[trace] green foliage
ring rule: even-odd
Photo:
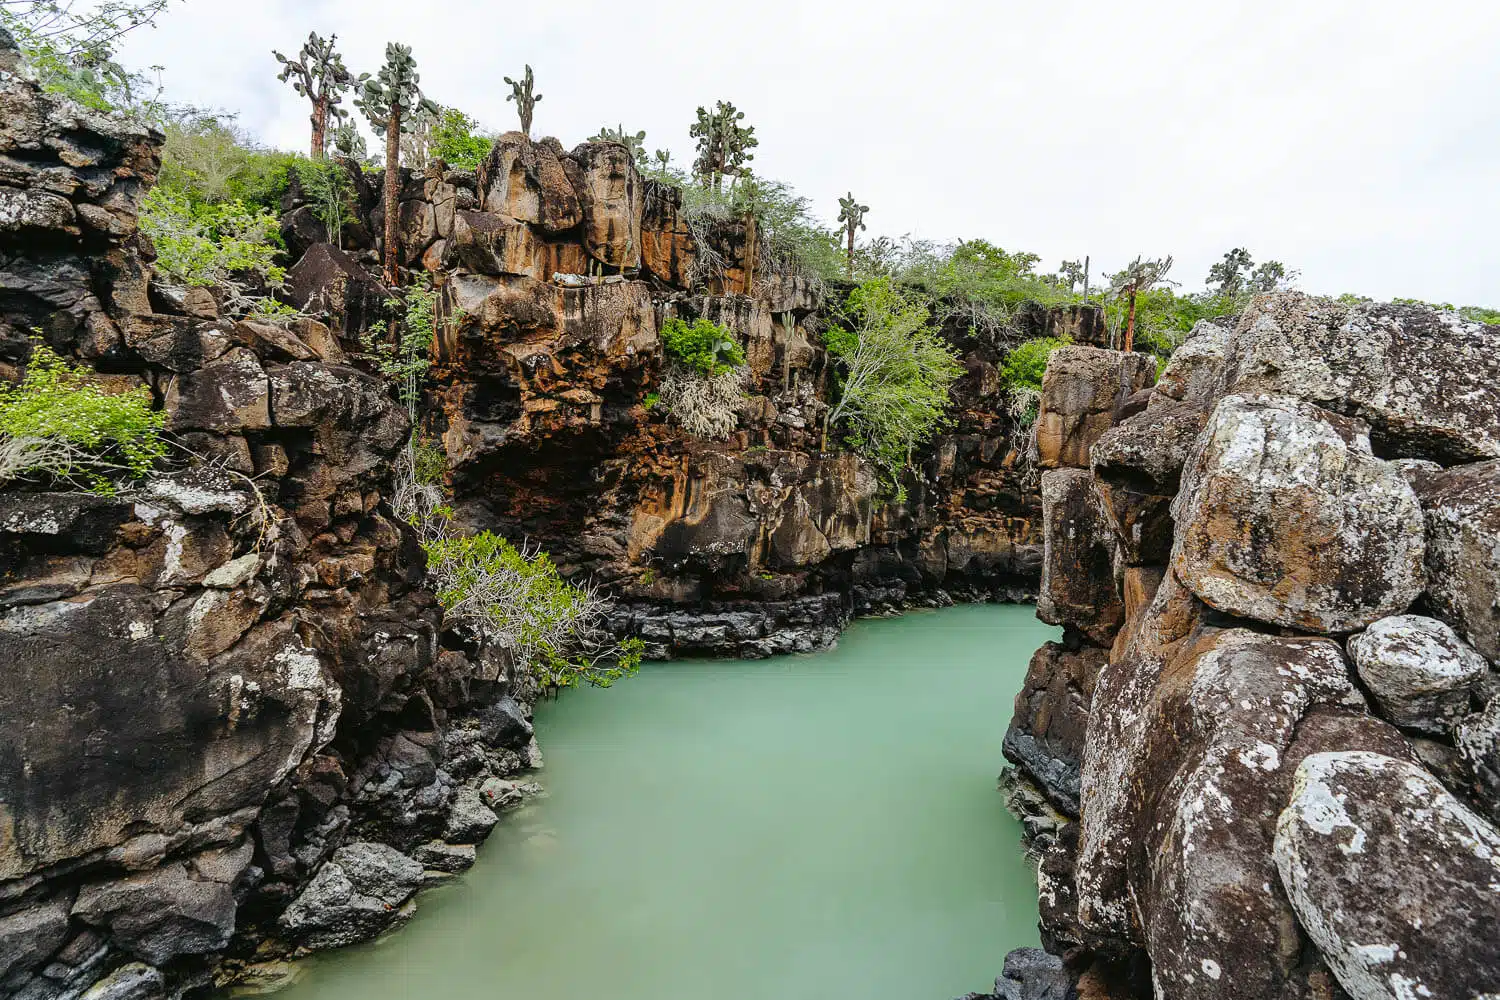
[[[81,6],[72,0],[5,0],[0,3],[0,28],[13,35],[27,64],[47,92],[62,95],[96,112],[120,112],[157,124],[164,111],[161,83],[142,73],[128,70],[113,58],[121,38],[131,31],[153,24],[170,0],[110,0]]]
[[[964,370],[930,324],[930,306],[924,299],[900,290],[888,277],[865,281],[850,294],[845,311],[845,326],[829,331],[824,340],[831,355],[843,366],[839,400],[829,414],[825,428],[844,427],[846,443],[878,465],[900,499],[899,473],[909,463],[914,449],[927,441],[941,425],[948,406],[950,385]]]
[[[759,141],[754,135],[754,126],[745,127],[738,124],[746,117],[731,102],[717,101],[713,112],[701,106],[696,110],[697,120],[690,128],[690,137],[697,139],[698,156],[692,170],[704,187],[721,188],[724,175],[737,176],[748,172],[748,165],[755,157],[749,150],[759,145]]]
[[[670,356],[690,369],[713,378],[742,366],[747,362],[743,351],[729,330],[700,317],[690,324],[682,319],[674,317],[663,324],[660,335],[666,351]]]
[[[643,400],[643,405],[647,411],[654,409],[660,401],[660,394],[656,392],[648,392]]]
[[[415,481],[418,485],[444,487],[447,481],[448,463],[446,452],[441,446],[413,436],[413,475]]]
[[[1009,390],[1029,389],[1040,392],[1044,374],[1051,351],[1071,343],[1067,338],[1043,337],[1026,341],[1014,348],[1007,356],[1000,369],[1000,377],[1003,385]]]
[[[457,108],[445,107],[439,113],[431,131],[431,153],[451,166],[466,169],[476,169],[489,153],[493,143],[491,139],[476,133],[480,123]]]
[[[111,491],[108,476],[122,473],[133,478],[147,474],[168,448],[161,436],[166,414],[153,410],[150,390],[144,386],[119,393],[106,393],[92,378],[90,369],[73,365],[40,342],[35,342],[21,384],[0,392],[0,482],[33,473],[49,473],[59,479],[81,479],[97,490]]]
[[[314,215],[325,226],[329,242],[342,248],[341,233],[345,223],[358,221],[351,204],[354,194],[353,183],[344,164],[338,161],[323,160],[319,161],[298,160],[293,164],[300,185]]]
[[[1422,306],[1437,310],[1457,313],[1459,317],[1467,321],[1493,325],[1500,324],[1500,310],[1474,306],[1456,307],[1449,303],[1433,303],[1418,299],[1397,297],[1391,300],[1395,304]],[[1370,299],[1345,294],[1338,299],[1345,304],[1352,305],[1371,302]]]
[[[597,615],[596,598],[587,590],[565,582],[545,552],[526,553],[490,531],[467,536],[439,538],[424,544],[430,571],[438,582],[437,598],[450,615],[496,637],[516,652],[520,664],[541,686],[566,687],[582,683],[605,687],[637,671],[644,648],[637,638],[610,645],[594,634],[591,619]]]
[[[273,213],[279,212],[282,197],[289,187],[291,171],[301,158],[294,154],[261,148],[239,127],[232,116],[190,111],[172,116],[164,125],[166,139],[158,185],[179,192],[194,201],[219,202],[237,200]]]
[[[189,286],[238,288],[237,275],[252,274],[273,285],[284,280],[284,270],[274,262],[281,249],[278,220],[267,212],[254,210],[239,200],[217,204],[194,202],[180,192],[160,186],[145,197],[139,228],[150,237],[157,251],[157,269],[166,275]]]
[[[284,68],[277,78],[283,82],[291,81],[295,91],[312,102],[312,158],[320,161],[324,158],[328,126],[331,120],[335,123],[347,117],[349,113],[340,107],[343,95],[364,80],[356,81],[335,49],[336,35],[324,39],[312,31],[294,61],[273,49],[273,55]]]
[[[543,95],[534,93],[535,80],[532,69],[528,63],[522,78],[518,81],[504,76],[504,82],[511,86],[513,92],[506,97],[507,102],[512,101],[516,103],[523,134],[530,136],[535,107],[543,99]]]
[[[361,344],[373,359],[378,371],[396,385],[398,398],[407,408],[414,423],[421,394],[421,380],[431,365],[431,350],[435,341],[439,294],[428,283],[399,289],[393,301],[393,318],[374,323],[362,336]]]

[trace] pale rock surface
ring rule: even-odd
[[[1488,662],[1463,641],[1443,622],[1415,615],[1400,615],[1379,620],[1364,632],[1350,638],[1347,645],[1362,680],[1384,717],[1396,725],[1444,736],[1469,709],[1471,688],[1488,669]]]

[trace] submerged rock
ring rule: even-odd
[[[1426,771],[1413,764],[1370,752],[1315,753],[1299,765],[1291,800],[1277,823],[1274,859],[1300,922],[1353,1000],[1482,997],[1500,991],[1500,966],[1495,953],[1495,929],[1500,926],[1500,833],[1468,809]]]

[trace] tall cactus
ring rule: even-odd
[[[315,160],[324,159],[330,116],[338,122],[348,116],[348,112],[339,107],[343,94],[362,82],[352,75],[335,49],[336,34],[324,39],[312,31],[294,60],[273,49],[273,54],[283,68],[277,78],[283,82],[291,81],[295,91],[309,100],[313,107],[310,119],[312,128],[311,157]]]
[[[512,87],[512,93],[506,96],[506,101],[516,101],[522,133],[529,137],[531,129],[535,107],[544,97],[540,94],[534,94],[534,78],[532,68],[527,63],[524,76],[519,82],[509,77],[504,77],[504,81]]]
[[[867,229],[863,220],[865,215],[870,209],[868,205],[860,205],[851,192],[847,196],[839,199],[840,207],[839,221],[844,223],[847,241],[846,273],[849,278],[853,279],[855,243],[857,231]]]
[[[740,127],[739,123],[746,116],[730,102],[717,101],[713,112],[701,106],[696,110],[697,120],[690,128],[690,136],[698,140],[698,156],[693,169],[705,188],[712,186],[715,191],[722,190],[722,177],[727,174],[738,176],[748,173],[748,163],[755,158],[749,150],[758,145],[753,126]]]
[[[384,131],[386,136],[386,157],[384,187],[384,276],[387,285],[393,288],[399,284],[399,244],[400,137],[412,114],[421,111],[435,114],[437,106],[422,95],[411,47],[392,42],[386,45],[386,62],[375,77],[363,79],[363,95],[355,102],[376,129]]]

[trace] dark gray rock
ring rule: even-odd
[[[498,821],[496,814],[485,802],[478,790],[465,786],[458,789],[449,808],[443,836],[445,840],[460,843],[471,844],[483,841]]]
[[[31,905],[27,908],[0,918],[0,985],[13,974],[28,971],[41,964],[61,946],[69,935],[68,920],[70,901],[65,898],[58,898]]]
[[[165,995],[165,983],[160,971],[151,966],[140,963],[131,963],[121,967],[99,981],[83,993],[80,1000],[154,1000]]]
[[[279,918],[280,926],[288,939],[306,949],[337,948],[374,937],[410,916],[411,908],[404,906],[424,883],[423,865],[387,845],[359,841],[338,849]]]

